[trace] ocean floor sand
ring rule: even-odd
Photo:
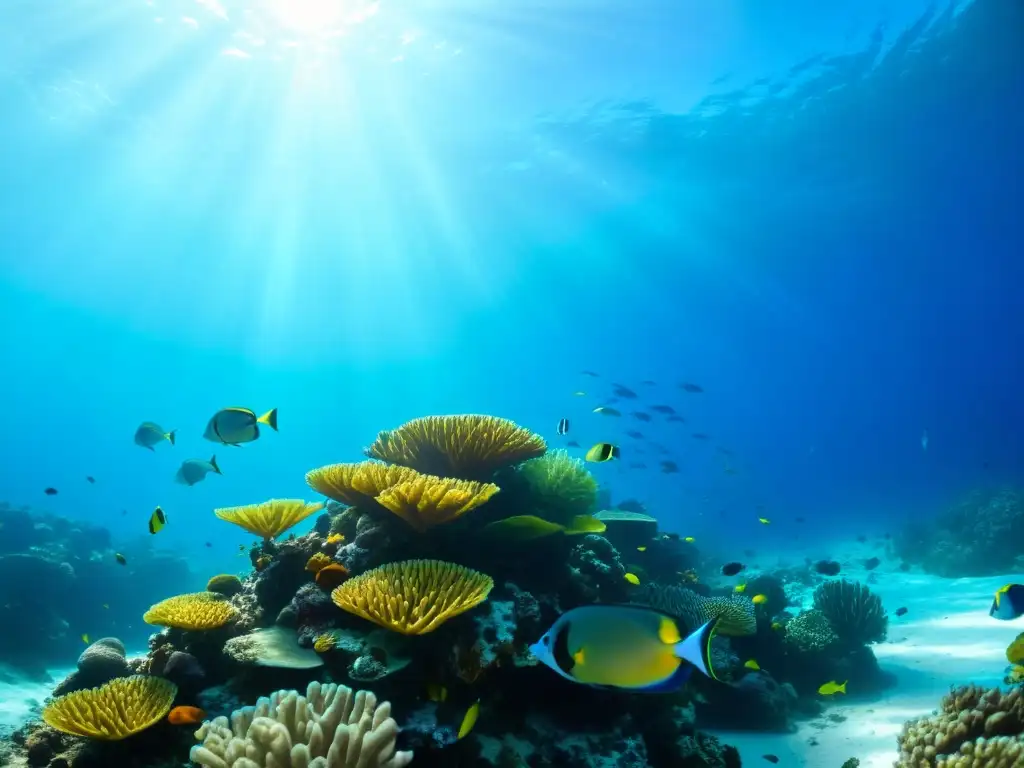
[[[778,755],[783,768],[839,768],[849,757],[859,757],[861,768],[891,768],[898,755],[896,739],[905,721],[931,713],[951,686],[972,682],[992,686],[1000,684],[1006,667],[1005,648],[1024,627],[1024,618],[1011,622],[994,621],[988,614],[994,591],[1011,579],[1006,577],[947,579],[915,573],[885,572],[871,588],[881,597],[890,617],[888,641],[873,647],[883,669],[897,676],[897,685],[879,696],[863,699],[847,698],[830,706],[822,717],[802,722],[797,733],[773,735],[716,731],[721,738],[739,748],[745,766],[771,765],[761,757],[767,753]],[[862,581],[868,574],[852,571],[843,575]],[[894,613],[900,606],[909,609],[904,617],[896,617]],[[828,715],[845,717],[842,722],[830,722]]]

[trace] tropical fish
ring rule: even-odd
[[[631,413],[632,417],[638,420],[645,422],[651,422],[651,416],[645,412],[639,411],[635,411]]]
[[[663,540],[680,540],[680,534],[675,532],[669,532],[662,535]]]
[[[900,607],[895,611],[895,615],[898,616],[902,616],[907,614],[909,610],[905,607]]]
[[[184,460],[174,477],[177,482],[191,487],[204,479],[209,472],[213,472],[217,474],[222,474],[214,455],[209,460],[193,459]]]
[[[150,534],[157,534],[166,524],[166,517],[164,511],[157,505],[149,520],[148,527]]]
[[[581,397],[586,396],[587,392],[579,390],[581,391],[576,391],[572,394],[577,397]]]
[[[784,625],[780,622],[776,621],[771,623],[771,629],[774,631],[780,631],[784,629]]]
[[[700,440],[705,441],[710,439],[710,435],[706,433],[696,432],[698,433],[692,433],[691,437]]]
[[[646,546],[639,546],[636,548],[638,552],[642,552],[640,553],[646,552],[647,548]]]
[[[678,473],[678,465],[674,461],[664,460],[660,462],[661,468],[661,472],[667,474],[671,474]]]
[[[773,754],[766,754],[761,757],[767,761],[774,764],[779,764],[780,758]]]
[[[90,638],[88,634],[84,632],[81,636],[81,638],[82,642],[87,645],[90,644]]]
[[[434,683],[427,684],[427,696],[428,700],[433,702],[442,703],[446,701],[448,692],[446,687],[440,684]]]
[[[649,608],[636,606],[591,605],[572,609],[558,618],[550,629],[530,649],[535,657],[566,680],[594,686],[649,692],[677,691],[688,679],[694,668],[706,676],[714,678],[710,662],[710,643],[715,631],[717,619],[706,623],[684,638],[673,618]]]
[[[94,477],[90,476],[86,476],[86,480],[91,484],[95,484],[96,481]]]
[[[609,443],[595,443],[586,453],[584,457],[586,461],[597,463],[605,462],[614,459],[620,458],[620,452],[618,447]]]
[[[569,431],[569,421],[566,417],[559,420],[556,431],[558,435],[566,435]]]
[[[597,373],[589,370],[584,370],[580,372],[584,375],[592,377],[599,377],[600,374]]]
[[[695,541],[695,537],[690,536],[686,537],[685,537],[684,541],[688,543],[694,543]],[[676,538],[678,541],[678,534],[676,534]]]
[[[655,386],[656,382],[652,380],[643,380],[640,384],[647,386]]]
[[[624,579],[629,583],[635,586],[639,585],[640,581],[639,577],[635,573],[628,572],[624,574]]]
[[[568,525],[563,525],[532,515],[519,515],[492,522],[483,528],[484,533],[500,536],[504,539],[514,541],[529,541],[559,533],[569,535],[596,534],[603,533],[606,529],[606,524],[593,516],[585,515],[575,516]]]
[[[866,570],[872,570],[876,568],[881,562],[880,558],[876,557],[871,557],[865,561],[864,566]]]
[[[674,414],[668,417],[667,421],[672,422],[685,423],[686,419],[678,414]]]
[[[753,596],[752,601],[755,605],[761,605],[767,602],[768,599],[766,595],[762,594],[757,595]]]
[[[691,393],[700,393],[704,392],[703,388],[699,385],[687,382],[679,383],[679,387],[685,391]]]
[[[581,447],[579,443],[575,440],[572,440],[567,443],[568,448],[569,447],[573,447],[577,448]]]
[[[463,719],[458,732],[457,740],[460,740],[470,733],[478,719],[480,707],[480,702],[478,699],[467,711]]]
[[[127,564],[127,560],[123,554],[117,552],[114,556],[117,563],[123,566]]]
[[[634,391],[623,385],[613,383],[613,394],[618,397],[629,399],[636,399],[638,394]]]
[[[734,586],[733,591],[736,593],[741,594],[745,592],[747,585],[746,583],[742,583]]]
[[[261,555],[263,556],[258,557],[254,565],[254,567],[257,572],[261,572],[267,568],[272,562],[272,557],[265,555]]]
[[[59,494],[57,489],[52,487],[47,487],[49,488],[44,489],[44,494],[47,495],[51,496]]]
[[[236,446],[248,442],[252,442],[259,438],[259,424],[265,424],[277,432],[278,426],[278,411],[275,407],[258,417],[251,409],[236,407],[230,407],[218,411],[210,420],[204,433],[204,438],[213,442]]]
[[[206,717],[206,712],[202,709],[191,706],[176,706],[169,711],[167,718],[168,722],[174,725],[196,725],[201,724]]]
[[[1002,620],[1012,620],[1024,615],[1024,585],[1012,583],[1003,586],[996,591],[990,611],[990,616]]]
[[[837,693],[841,693],[846,694],[846,686],[848,681],[845,681],[841,684],[834,681],[830,681],[820,686],[817,692],[822,695],[833,695]]]
[[[761,524],[766,525],[770,524],[770,519],[763,517],[759,517],[758,520]]]
[[[345,541],[344,535],[337,533],[333,533],[326,537],[325,543],[331,545],[337,545]]]
[[[644,437],[642,433],[636,430],[628,430],[625,434],[630,437],[634,439],[643,439]]]
[[[654,411],[663,414],[674,414],[675,412],[673,407],[669,405],[653,405],[649,407]]]
[[[757,661],[753,659],[749,659],[742,665],[747,669],[755,671],[759,671],[761,669]]]
[[[829,576],[834,576],[839,574],[841,570],[841,566],[838,562],[831,560],[822,560],[815,563],[814,568],[818,573]]]
[[[599,414],[601,415],[617,417],[621,416],[621,412],[616,409],[606,406],[599,406],[593,409],[593,413]]]
[[[733,576],[739,573],[745,569],[745,564],[738,562],[731,562],[722,566],[721,573],[726,576]]]
[[[162,427],[155,423],[151,422],[143,422],[137,429],[134,436],[134,440],[135,444],[155,451],[155,446],[165,440],[169,442],[172,446],[175,444],[175,434],[176,430],[165,431]]]

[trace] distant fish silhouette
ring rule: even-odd
[[[927,450],[929,443],[929,434],[927,429],[925,429],[922,434],[921,441],[922,450]]]
[[[645,422],[651,422],[651,416],[644,412],[640,411],[636,411],[631,414],[635,419]]]
[[[623,385],[613,383],[613,394],[618,397],[629,399],[636,399],[638,394],[634,391]]]
[[[669,415],[670,414],[674,414],[675,412],[673,407],[669,405],[652,405],[650,410],[660,413]]]
[[[700,393],[704,392],[703,388],[699,385],[687,382],[679,383],[679,387],[685,391],[691,393]]]

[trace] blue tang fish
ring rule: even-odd
[[[710,664],[710,644],[718,620],[710,621],[685,637],[681,635],[675,619],[649,608],[638,606],[597,605],[577,608],[562,615],[539,641],[529,648],[534,656],[565,679],[597,687],[617,688],[636,692],[668,692],[677,690],[685,684],[694,668],[706,676],[716,679]]]

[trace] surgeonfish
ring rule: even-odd
[[[206,712],[202,709],[191,706],[175,706],[168,714],[167,719],[170,724],[175,725],[196,725],[201,724],[206,717]]]
[[[169,442],[172,446],[175,444],[175,434],[176,430],[165,431],[160,425],[152,422],[143,422],[137,429],[134,436],[134,441],[136,445],[147,448],[151,450],[155,450],[155,446],[165,440]]]
[[[681,689],[695,668],[703,675],[716,679],[710,664],[710,645],[718,619],[706,623],[684,638],[673,618],[652,609],[640,606],[592,605],[576,608],[564,613],[530,649],[537,659],[567,680],[592,686],[615,688],[640,692],[667,692]]]
[[[1013,620],[1024,614],[1024,585],[1011,583],[1003,586],[996,591],[989,615],[1000,620]]]
[[[846,687],[848,680],[840,684],[834,681],[830,681],[821,685],[818,690],[818,693],[822,695],[832,695],[839,693],[846,694]]]
[[[151,516],[149,520],[148,526],[150,534],[157,534],[166,524],[166,517],[164,512],[161,507],[157,506]]]
[[[191,487],[204,479],[209,472],[213,472],[217,474],[222,474],[214,455],[209,460],[195,459],[187,459],[182,463],[175,476],[176,482],[186,485]]]
[[[595,443],[586,453],[584,457],[586,461],[596,463],[605,462],[614,459],[620,458],[620,452],[617,446],[607,443]]]
[[[569,431],[569,421],[566,417],[559,420],[556,431],[559,436],[567,435]]]
[[[277,432],[278,426],[278,411],[276,407],[257,417],[256,413],[248,408],[230,407],[218,411],[210,420],[204,433],[204,438],[213,442],[236,446],[245,443],[254,441],[260,437],[259,424],[265,424]]]
[[[478,700],[470,706],[463,719],[458,732],[457,740],[461,740],[471,732],[477,721],[479,715],[480,705],[480,701]]]
[[[609,416],[617,417],[621,416],[621,412],[614,408],[606,406],[599,406],[593,409],[593,413]]]

